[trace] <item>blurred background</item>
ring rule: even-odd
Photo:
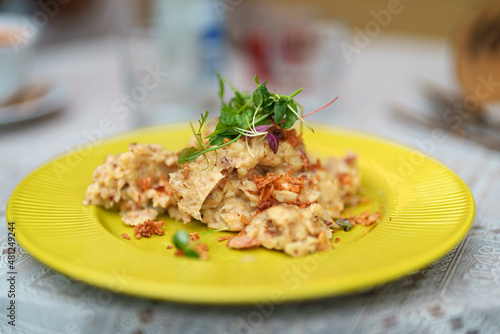
[[[110,134],[142,126],[192,120],[208,109],[217,117],[218,103],[214,67],[241,89],[253,90],[253,76],[269,81],[268,87],[286,94],[305,87],[298,99],[308,110],[319,107],[339,96],[336,105],[313,116],[316,121],[351,127],[387,135],[386,125],[397,122],[389,136],[411,144],[411,129],[416,126],[441,126],[459,135],[463,125],[497,124],[499,104],[499,6],[496,1],[460,0],[456,1],[366,0],[359,1],[239,0],[141,1],[117,0],[0,0],[0,131],[9,134],[38,131],[64,137],[73,145],[95,140]],[[443,120],[443,114],[460,117],[460,124]],[[51,126],[51,131],[40,130],[44,126]]]

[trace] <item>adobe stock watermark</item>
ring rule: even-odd
[[[28,17],[23,18],[21,28],[17,31],[9,35],[9,42],[16,53],[22,46],[26,44],[38,34],[39,30],[48,24],[51,19],[58,15],[61,6],[67,4],[72,0],[53,0],[45,1],[39,0],[35,3],[41,8],[28,18]]]
[[[392,21],[393,16],[400,14],[404,8],[400,0],[389,0],[386,8],[378,11],[372,9],[369,14],[374,18],[367,22],[363,28],[356,26],[353,28],[354,34],[352,44],[344,41],[339,44],[340,48],[348,64],[352,63],[352,58],[354,54],[360,54],[361,50],[369,46],[373,39],[379,36],[383,28],[388,27]]]
[[[496,91],[500,89],[500,81],[494,81],[492,73],[487,76],[478,76],[476,80],[480,83],[475,87],[473,94],[465,96],[463,100],[454,104],[453,109],[449,108],[442,113],[442,119],[443,123],[463,140],[467,138],[467,133],[462,126],[465,119],[469,118],[471,114],[479,109],[482,101],[488,100]],[[415,139],[414,143],[419,150],[405,157],[400,157],[400,163],[398,167],[399,176],[406,177],[413,173],[418,166],[423,160],[424,154],[433,155],[438,145],[446,142],[449,137],[445,130],[440,127],[436,127],[431,132],[429,137],[422,139]]]
[[[159,87],[162,82],[169,76],[169,73],[162,71],[159,64],[154,67],[147,65],[145,69],[146,74],[142,78],[141,82],[132,88],[128,94],[123,93],[111,102],[110,109],[112,113],[112,117],[104,117],[99,120],[96,127],[89,129],[84,128],[80,131],[84,138],[77,143],[77,149],[67,146],[66,151],[67,157],[62,161],[55,161],[51,164],[54,172],[60,182],[62,182],[65,174],[69,174],[75,168],[91,153],[91,148],[101,143],[106,135],[111,134],[116,128],[116,121],[123,121],[129,117],[131,110],[138,107],[141,102],[145,101],[151,92]]]
[[[321,264],[331,259],[330,255],[326,252],[321,252],[304,257],[301,262],[292,264],[286,271],[284,271],[281,277],[282,288],[277,288],[271,291],[269,298],[269,302],[260,303],[258,302],[254,303],[255,309],[244,316],[238,316],[236,319],[236,333],[241,334],[249,334],[257,332],[264,325],[265,321],[275,314],[277,306],[287,305],[288,301],[286,297],[286,293],[296,291],[300,288],[303,283],[315,274]]]
[[[217,14],[221,20],[224,20],[227,14],[227,12],[233,12],[238,6],[242,4],[244,0],[210,0],[210,1],[215,9]]]

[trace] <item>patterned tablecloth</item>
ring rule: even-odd
[[[368,131],[419,148],[452,168],[470,187],[476,202],[476,217],[472,228],[465,239],[451,252],[425,269],[385,285],[346,296],[282,305],[254,305],[242,307],[197,306],[147,300],[109,292],[70,279],[41,264],[18,246],[15,256],[16,280],[15,285],[16,319],[14,328],[8,324],[9,290],[7,228],[1,223],[0,246],[0,332],[41,333],[335,333],[500,333],[500,152],[483,148],[463,138],[448,136],[440,142],[432,141],[432,129],[394,119],[391,109],[393,99],[404,101],[419,109],[418,85],[423,79],[447,88],[453,88],[452,61],[446,41],[404,39],[396,37],[378,37],[348,64],[345,77],[338,89],[341,99],[335,112],[321,114],[322,121]],[[39,53],[37,72],[64,83],[69,103],[66,110],[39,120],[0,128],[0,219],[4,222],[6,202],[17,183],[31,170],[51,157],[69,150],[84,138],[84,130],[97,127],[99,119],[107,115],[114,120],[114,133],[130,129],[130,123],[115,118],[110,109],[111,102],[120,95],[119,70],[116,64],[113,39],[98,39],[51,48]],[[117,272],[118,282],[122,273]]]

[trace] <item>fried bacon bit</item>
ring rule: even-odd
[[[322,170],[324,169],[319,159],[318,160],[317,158],[316,163],[313,164],[309,164],[309,169],[312,170]]]
[[[158,187],[157,187],[154,189],[160,192],[164,192],[167,194],[165,195],[172,196],[173,194],[173,192],[168,181],[168,178],[163,175],[161,175],[158,183]]]
[[[165,192],[165,186],[161,185],[163,186],[160,186],[154,187],[154,190],[158,192]]]
[[[310,202],[310,201],[301,202],[299,201],[290,201],[285,204],[294,205],[295,205],[302,209],[303,209],[310,206],[311,205],[317,203],[317,201]]]
[[[245,214],[244,213],[241,217],[241,222],[245,225],[250,225],[250,223],[247,219]]]
[[[204,242],[197,242],[193,247],[194,251],[200,256],[200,259],[204,260],[208,260],[209,255],[208,254],[208,245],[203,243]]]
[[[181,250],[177,250],[174,252],[174,256],[185,256],[185,253]]]
[[[160,221],[156,222],[151,220],[147,220],[142,223],[139,224],[134,227],[134,235],[138,240],[142,237],[150,237],[152,233],[153,234],[157,234],[157,235],[161,236],[165,233],[162,229],[163,224],[164,226],[164,221]]]
[[[173,192],[168,183],[167,183],[163,185],[160,185],[154,188],[155,191],[164,193],[169,196],[172,196],[173,194]]]
[[[230,243],[233,239],[237,238],[242,239],[241,237],[245,236],[247,234],[246,229],[241,230],[236,236],[234,236],[231,238],[229,240],[226,244],[226,247],[230,247]]]
[[[226,240],[232,239],[233,238],[237,236],[230,234],[226,234],[228,235],[222,236],[217,238],[217,241],[220,242]]]
[[[130,238],[126,233],[122,233],[121,236],[122,237],[128,240],[130,240]]]
[[[306,153],[301,149],[299,149],[300,156],[302,160],[303,164],[303,168],[307,170],[309,169],[309,160]]]
[[[192,232],[194,233],[190,233],[189,236],[191,240],[192,241],[196,241],[200,239],[200,235],[199,237],[198,232]]]
[[[353,183],[353,177],[351,174],[345,173],[339,173],[335,176],[339,179],[340,183],[350,185],[354,184]]]
[[[344,159],[345,163],[352,166],[353,165],[354,165],[357,159],[357,155],[349,151]]]
[[[141,188],[145,191],[151,188],[152,179],[151,176],[148,176],[148,177],[141,180],[139,180],[139,184]]]
[[[326,235],[325,231],[321,231],[318,237],[318,251],[323,251],[331,249],[333,249],[333,245],[331,244],[326,236]]]
[[[170,250],[171,249],[174,247],[172,245],[168,245],[166,248]]]
[[[340,238],[337,238],[333,241],[336,243],[338,243],[340,240]]]
[[[275,204],[276,204],[276,201],[266,200],[268,201],[266,201],[262,203],[258,204],[258,211],[263,211],[269,208]]]
[[[290,129],[292,130],[282,130],[283,136],[286,141],[293,147],[295,147],[301,143],[302,143],[302,138],[298,136],[296,130],[294,129]]]
[[[286,175],[278,175],[271,173],[267,173],[265,177],[260,175],[258,176],[254,176],[254,180],[259,196],[258,210],[263,211],[276,204],[278,204],[273,194],[274,190],[285,190],[293,192],[297,194],[304,190],[304,182],[307,178],[306,176],[296,177],[292,177],[291,174],[294,170],[290,170]]]
[[[242,238],[234,237],[236,238],[231,238],[226,244],[227,247],[229,247],[237,249],[251,248],[260,246],[261,244],[260,240],[256,239],[257,238],[241,237]]]
[[[182,168],[181,171],[181,173],[184,179],[188,179],[190,176],[190,168]]]
[[[369,226],[373,224],[378,220],[380,216],[379,212],[372,213],[368,212],[365,212],[361,214],[356,216],[351,216],[350,215],[349,220],[353,225],[360,224],[364,226]]]
[[[168,185],[168,178],[164,175],[160,175],[159,185]]]

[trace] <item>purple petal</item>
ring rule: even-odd
[[[267,139],[269,144],[269,146],[273,151],[276,154],[278,150],[279,142],[279,138],[273,134],[272,133],[268,133],[267,135]]]
[[[273,123],[269,125],[260,125],[254,128],[258,132],[266,132],[270,127],[274,125]]]

